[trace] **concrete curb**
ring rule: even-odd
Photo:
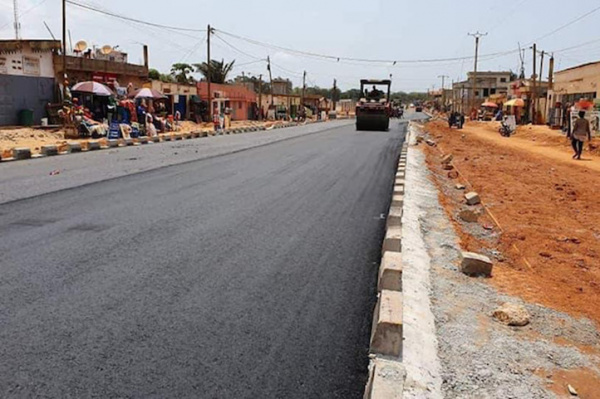
[[[107,145],[100,145],[100,142],[96,140],[90,140],[86,142],[68,142],[66,151],[58,152],[58,145],[45,145],[41,146],[40,154],[32,154],[31,148],[13,148],[11,158],[0,158],[0,162],[6,162],[29,159],[35,159],[58,155],[99,150],[132,146],[138,146],[146,144],[185,140],[223,135],[238,134],[263,131],[269,130],[264,126],[251,126],[243,128],[231,128],[217,132],[201,131],[195,131],[184,133],[172,133],[153,136],[141,136],[135,139],[112,139],[106,140]],[[271,129],[278,129],[299,126],[304,124],[292,122],[279,125],[274,125]],[[324,120],[307,122],[306,124],[325,122]]]
[[[404,212],[405,175],[406,171],[408,145],[404,143],[401,150],[401,154],[398,162],[393,191],[391,205],[387,216],[385,237],[382,246],[382,258],[378,276],[378,299],[374,314],[371,334],[370,349],[372,356],[369,368],[370,372],[364,395],[364,399],[399,399],[403,397],[404,383],[406,372],[402,363],[403,351],[404,319],[404,304],[402,283],[402,220]]]

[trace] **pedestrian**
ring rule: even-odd
[[[581,157],[585,140],[591,141],[591,130],[590,123],[585,117],[586,112],[584,110],[580,110],[578,116],[579,114],[579,119],[576,120],[573,125],[573,131],[570,135],[572,146],[575,152],[573,159],[581,160]]]

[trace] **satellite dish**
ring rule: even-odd
[[[101,50],[102,54],[106,55],[110,54],[113,50],[113,47],[109,45],[106,45],[101,48]]]
[[[88,46],[87,42],[83,40],[79,41],[78,41],[75,46],[75,51],[82,52],[86,50]]]

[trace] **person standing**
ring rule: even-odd
[[[586,112],[582,109],[578,114],[580,118],[576,120],[573,125],[573,131],[570,136],[571,140],[572,146],[575,152],[573,159],[581,160],[581,157],[585,140],[591,141],[591,130],[590,123],[585,117]]]

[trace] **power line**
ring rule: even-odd
[[[183,28],[179,27],[164,25],[141,20],[137,19],[116,14],[112,12],[99,9],[92,6],[83,4],[72,0],[66,0],[67,3],[85,9],[127,21],[159,28],[167,29],[176,31],[199,32],[206,32],[206,30],[200,29]]]
[[[565,24],[544,35],[533,40],[533,42],[536,42],[543,39],[548,37],[562,30],[579,21],[596,12],[600,10],[600,6],[599,6],[588,12]]]

